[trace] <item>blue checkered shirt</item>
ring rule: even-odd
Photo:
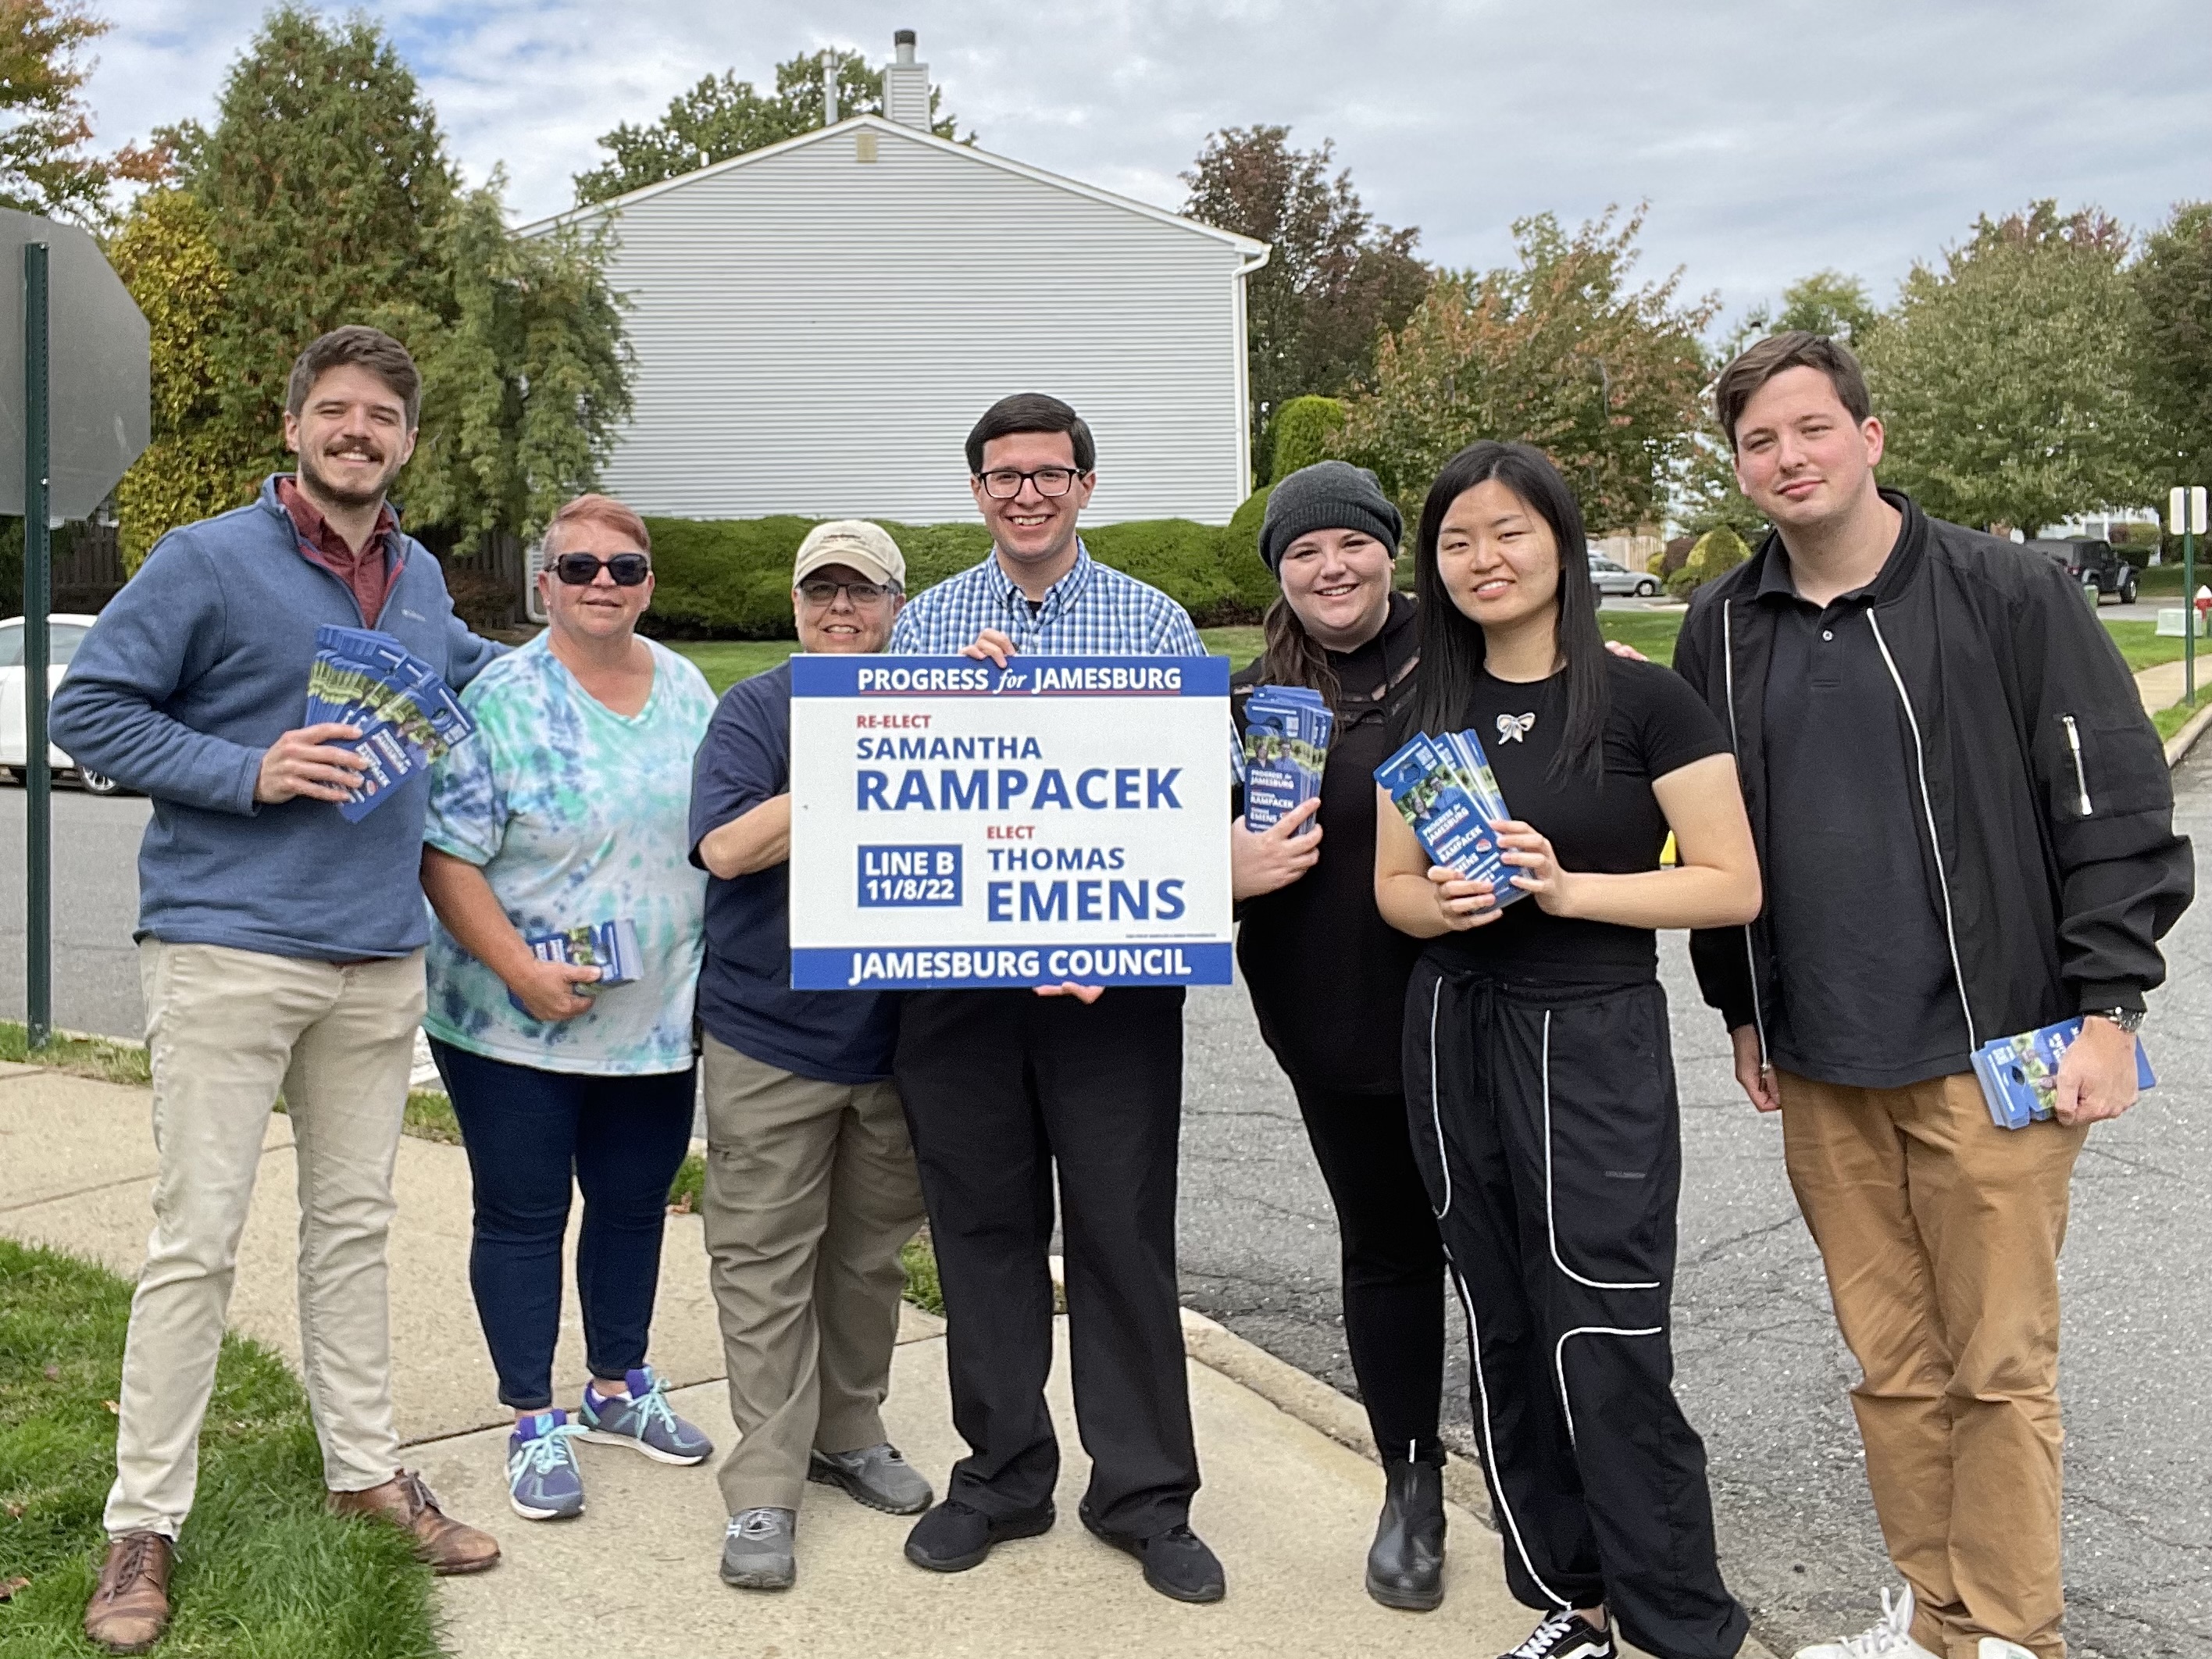
[[[1068,574],[1049,589],[1041,607],[1033,614],[1026,597],[1000,566],[994,551],[974,568],[922,592],[903,608],[894,626],[888,650],[897,654],[951,655],[959,653],[988,628],[1003,632],[1025,654],[1098,655],[1203,655],[1206,650],[1186,611],[1161,591],[1094,560],[1079,542],[1078,560]]]

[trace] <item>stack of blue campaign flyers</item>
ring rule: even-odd
[[[557,932],[526,935],[526,942],[538,959],[599,969],[597,980],[580,982],[572,988],[580,994],[588,997],[608,987],[634,981],[640,976],[641,958],[634,921],[626,917],[591,924],[583,924]],[[530,1011],[511,991],[509,1001],[526,1015]]]
[[[400,786],[475,732],[475,724],[435,668],[409,653],[397,639],[380,632],[324,623],[317,630],[317,650],[309,677],[305,725],[336,722],[356,727],[361,738],[338,745],[366,757],[368,768],[339,811],[348,821],[358,822]]]
[[[1318,796],[1334,726],[1334,712],[1318,692],[1307,688],[1261,685],[1254,690],[1246,704],[1246,730],[1243,740],[1244,815],[1246,828],[1255,832],[1267,830],[1303,803]],[[1310,819],[1297,833],[1303,834],[1315,827]]]
[[[1496,904],[1501,908],[1528,895],[1510,882],[1516,867],[1504,863],[1492,825],[1510,816],[1478,738],[1470,731],[1436,737],[1418,733],[1374,771],[1376,781],[1386,790],[1436,866],[1455,870],[1469,880],[1489,880]]]
[[[2001,1128],[2015,1129],[2053,1117],[2057,1074],[2065,1051],[2079,1036],[2083,1022],[2078,1016],[2030,1032],[1990,1041],[1974,1052],[1972,1060],[1994,1122]],[[2139,1039],[2136,1046],[2138,1090],[2156,1087],[2156,1079]]]

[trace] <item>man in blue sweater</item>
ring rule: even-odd
[[[337,744],[360,734],[342,725],[299,726],[319,624],[379,629],[463,685],[498,650],[456,619],[436,561],[400,530],[384,495],[415,446],[421,382],[406,349],[381,331],[356,325],[323,335],[301,353],[290,376],[283,426],[299,470],[268,480],[255,503],[169,532],[85,638],[52,706],[52,732],[78,761],[152,797],[154,813],[141,850],[139,929],[159,1164],[149,1256],[133,1300],[118,1412],[118,1472],[104,1517],[111,1541],[84,1626],[91,1640],[113,1652],[144,1652],[167,1627],[169,1565],[194,1492],[198,1437],[214,1379],[236,1257],[273,1102],[284,1096],[295,1148],[301,1210],[299,1288],[303,1367],[334,1511],[384,1517],[414,1535],[417,1553],[443,1574],[488,1569],[500,1559],[494,1540],[443,1516],[417,1476],[401,1468],[391,1403],[386,1253],[393,1172],[416,1030],[423,1009],[427,913],[418,884],[426,791],[414,781],[356,823],[335,810],[363,763]]]

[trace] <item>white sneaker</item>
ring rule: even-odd
[[[1980,1639],[1978,1645],[1978,1659],[2036,1659],[2036,1656],[2027,1648],[2003,1638],[1985,1636]]]
[[[1814,1644],[1799,1649],[1794,1659],[1941,1659],[1914,1640],[1910,1634],[1915,1607],[1913,1594],[1908,1586],[1893,1603],[1888,1589],[1882,1589],[1883,1619],[1865,1631],[1837,1642]],[[1980,1659],[2011,1659],[2009,1655],[1985,1650]]]

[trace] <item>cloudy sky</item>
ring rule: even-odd
[[[2212,196],[2212,35],[2201,0],[1364,0],[1358,4],[1269,0],[817,0],[805,8],[742,0],[370,0],[434,100],[455,155],[473,179],[503,161],[519,220],[568,205],[570,175],[602,159],[593,140],[618,122],[654,119],[679,89],[724,67],[768,83],[776,60],[834,43],[888,58],[893,28],[912,26],[948,107],[987,149],[1171,208],[1204,136],[1224,125],[1285,122],[1304,144],[1330,137],[1379,219],[1419,227],[1425,257],[1449,265],[1491,265],[1508,255],[1514,218],[1547,209],[1571,221],[1648,200],[1647,270],[1684,266],[1690,290],[1718,289],[1732,313],[1823,266],[1861,275],[1884,302],[1911,264],[1960,239],[1975,217],[2049,195],[2067,206],[2094,202],[2137,228],[2156,222],[2176,200]],[[212,109],[223,72],[258,23],[262,0],[92,0],[115,24],[90,89],[106,143]]]

